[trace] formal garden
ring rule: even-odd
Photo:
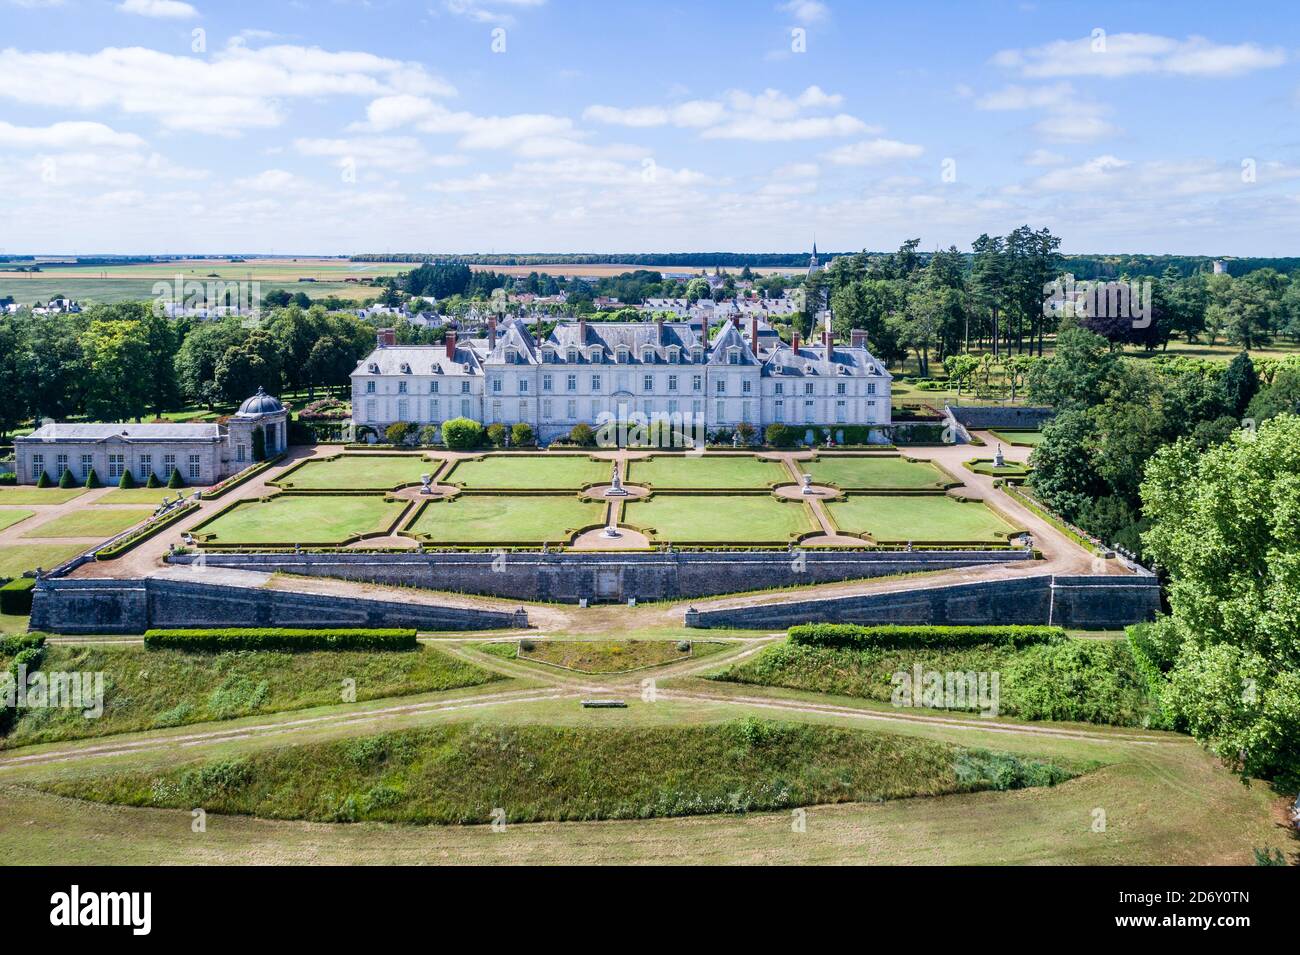
[[[645,533],[655,542],[700,545],[766,544],[783,545],[818,529],[818,524],[808,505],[800,501],[781,499],[764,493],[728,494],[657,493],[648,499],[624,504],[624,523]]]
[[[841,532],[856,535],[866,535],[876,543],[959,544],[973,543],[1006,544],[1009,537],[1019,531],[982,502],[961,500],[944,494],[901,495],[849,493],[845,499],[829,502],[827,506],[831,519]]]
[[[344,454],[330,458],[308,460],[287,470],[272,482],[275,486],[295,490],[387,490],[410,485],[419,485],[423,475],[436,473],[443,463],[443,459],[433,459],[420,455],[390,455],[370,453]]]
[[[842,456],[821,456],[814,460],[800,464],[805,473],[811,474],[814,484],[829,485],[846,490],[939,490],[956,483],[928,462],[914,461],[903,457],[887,455]]]
[[[599,526],[604,522],[605,504],[598,501],[585,501],[572,494],[495,494],[463,493],[453,498],[432,500],[424,504],[404,532],[423,542],[435,545],[442,544],[487,545],[566,544],[574,532],[582,528]]]
[[[406,501],[391,500],[377,494],[358,494],[302,495],[282,493],[265,499],[239,501],[196,526],[193,531],[194,538],[205,546],[229,547],[243,545],[255,546],[342,545],[364,537],[390,533],[408,505]]]

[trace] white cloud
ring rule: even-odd
[[[1002,50],[992,60],[998,66],[1015,70],[1028,77],[1096,76],[1110,78],[1143,74],[1160,74],[1211,77],[1226,77],[1278,66],[1287,61],[1286,52],[1280,47],[1266,48],[1253,43],[1217,44],[1203,37],[1192,36],[1182,40],[1152,34],[1121,33],[1073,40],[1059,40],[1035,48]]]
[[[869,165],[893,160],[915,158],[921,156],[925,150],[922,146],[889,139],[879,138],[838,147],[825,154],[827,160],[838,165]]]
[[[777,10],[788,14],[801,24],[809,24],[822,21],[828,18],[830,12],[828,7],[818,0],[790,0],[778,6]]]
[[[0,147],[26,149],[65,149],[83,147],[109,147],[127,149],[135,149],[145,146],[144,140],[134,134],[118,132],[101,123],[93,122],[60,122],[44,127],[20,127],[0,120]]]
[[[252,49],[234,42],[209,58],[178,56],[142,48],[107,48],[96,53],[0,51],[0,95],[27,105],[98,111],[113,107],[125,113],[153,116],[164,128],[222,135],[236,134],[247,129],[276,127],[285,120],[285,105],[289,100],[337,95],[377,96],[396,95],[452,95],[455,89],[425,71],[422,66],[360,52],[328,52],[315,47],[275,46]]]
[[[570,118],[548,114],[517,114],[502,116],[480,116],[464,111],[453,111],[426,97],[399,95],[372,100],[367,109],[367,122],[355,125],[354,129],[381,132],[409,125],[425,133],[459,136],[458,148],[475,150],[480,149],[527,148],[528,144],[537,141],[550,142],[553,149],[555,140],[577,140],[584,135],[575,128]]]
[[[1105,120],[1092,108],[1080,108],[1073,110],[1063,110],[1050,114],[1034,124],[1034,130],[1049,141],[1062,143],[1081,142],[1091,142],[1116,135],[1120,132],[1119,128]]]
[[[793,97],[771,88],[755,95],[742,90],[730,90],[720,100],[696,100],[669,106],[656,105],[624,108],[605,105],[592,105],[585,110],[583,116],[590,121],[636,128],[645,128],[669,125],[700,129],[702,137],[717,139],[740,139],[758,141],[786,141],[851,135],[874,131],[856,117],[841,113],[830,116],[805,116],[807,112],[839,107],[843,98],[840,94],[829,94],[814,84]]]
[[[1030,184],[1040,191],[1095,191],[1108,188],[1120,180],[1119,173],[1133,165],[1129,162],[1108,154],[1094,158],[1078,165],[1054,170],[1045,174]]]
[[[199,16],[199,11],[191,4],[177,0],[124,0],[116,7],[120,12],[154,18],[175,19],[191,19]]]
[[[998,111],[1021,110],[1036,108],[1054,108],[1078,99],[1073,87],[1068,83],[1059,83],[1050,86],[1034,87],[1011,85],[978,98],[975,104],[977,109]]]
[[[1052,142],[1090,142],[1118,134],[1120,130],[1103,118],[1105,108],[1085,98],[1067,81],[1046,86],[1025,86],[1013,84],[980,97],[975,102],[976,109],[992,111],[1042,110],[1047,114],[1033,125],[1034,132]]]
[[[459,155],[435,155],[428,153],[415,137],[387,137],[371,136],[350,138],[296,138],[292,144],[299,155],[332,159],[336,165],[343,166],[350,162],[361,166],[408,171],[431,167],[446,168],[465,164],[469,160]]]
[[[479,0],[443,0],[442,7],[446,12],[467,18],[476,22],[510,25],[516,21],[514,15],[499,9],[495,10],[489,9]],[[517,9],[537,7],[544,5],[545,0],[491,0],[492,7],[507,7]]]
[[[251,177],[235,179],[235,186],[259,192],[280,193],[304,189],[309,184],[302,177],[282,169],[269,169]]]
[[[1024,157],[1023,161],[1027,166],[1043,167],[1059,165],[1067,161],[1066,156],[1039,147]]]

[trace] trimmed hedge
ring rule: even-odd
[[[39,648],[45,645],[46,635],[42,633],[25,633],[0,637],[0,655],[8,656],[17,654],[25,650]]]
[[[32,608],[32,595],[36,582],[35,578],[17,578],[0,587],[0,612],[13,615],[30,615]]]
[[[806,646],[856,649],[912,648],[950,648],[983,645],[999,645],[1019,648],[1035,644],[1058,642],[1067,638],[1061,627],[1047,626],[1014,625],[965,626],[899,625],[863,626],[848,624],[805,624],[789,628],[790,643]]]
[[[240,650],[287,651],[336,650],[362,650],[401,651],[417,649],[416,630],[366,628],[344,629],[226,628],[212,629],[154,629],[146,631],[143,642],[147,649],[170,649],[213,652]]]

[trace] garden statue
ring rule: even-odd
[[[627,490],[623,487],[619,471],[618,462],[614,461],[612,470],[611,486],[605,491],[605,496],[609,497],[616,496],[628,496]]]

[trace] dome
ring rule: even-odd
[[[237,412],[238,416],[247,417],[253,417],[282,412],[284,408],[283,404],[276,397],[266,394],[263,388],[259,386],[257,393],[243,402]]]

